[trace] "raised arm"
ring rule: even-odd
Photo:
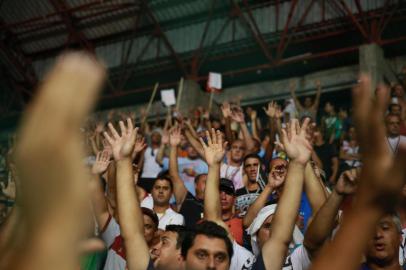
[[[169,141],[169,134],[167,130],[164,130],[161,141],[161,144],[158,150],[158,152],[156,158],[156,162],[161,166],[163,166],[163,158],[164,160],[166,146],[168,145]]]
[[[312,109],[317,112],[319,106],[321,94],[321,91],[322,89],[320,80],[316,80],[315,82],[317,90],[316,95],[314,102],[312,106]],[[315,118],[314,120],[316,120]]]
[[[371,95],[375,91],[371,90],[370,78],[366,76],[361,76],[359,85],[355,87],[353,91],[354,115],[356,122],[357,133],[362,139],[359,144],[363,150],[363,167],[357,192],[357,198],[352,208],[348,212],[333,242],[324,249],[316,259],[311,269],[315,270],[328,269],[335,270],[341,269],[352,270],[359,269],[361,258],[369,241],[373,236],[376,224],[385,211],[395,206],[396,201],[404,184],[406,157],[406,149],[401,147],[396,158],[392,156],[387,147],[385,139],[385,126],[383,122],[383,118],[389,94],[385,86],[379,86],[374,101]],[[347,241],[355,237],[355,241]]]
[[[309,161],[306,165],[305,170],[304,185],[304,189],[309,200],[311,206],[312,212],[312,216],[314,216],[319,210],[325,202],[327,198],[326,195],[325,188],[321,181],[318,178],[315,173],[313,168],[312,167],[310,162]]]
[[[268,183],[265,187],[263,191],[261,193],[256,199],[249,207],[246,214],[243,219],[243,224],[244,228],[248,228],[256,217],[257,215],[260,211],[266,204],[272,192],[279,188],[284,182],[284,176],[277,172],[278,171],[274,171],[269,173],[268,179]]]
[[[174,193],[178,210],[180,210],[181,206],[182,205],[187,194],[187,190],[182,180],[179,175],[178,168],[178,160],[177,162],[178,156],[178,147],[181,141],[181,131],[180,127],[176,127],[171,131],[170,136],[170,147],[169,168],[169,172],[173,183]]]
[[[24,117],[19,132],[19,143],[17,147],[15,159],[19,178],[19,194],[17,198],[17,204],[21,206],[16,211],[18,221],[10,238],[13,242],[6,246],[0,246],[0,269],[20,269],[47,270],[55,269],[68,270],[77,268],[79,262],[78,253],[78,247],[83,231],[87,229],[87,219],[90,215],[87,200],[89,195],[87,189],[87,180],[89,176],[82,162],[84,155],[82,147],[82,137],[79,133],[80,128],[84,123],[100,89],[105,75],[105,69],[94,59],[85,53],[69,53],[60,58],[41,84],[36,96]]]
[[[303,108],[299,100],[296,95],[295,90],[296,92],[296,83],[293,81],[292,80],[289,84],[289,87],[292,99],[294,100],[295,105],[298,111],[299,110],[303,110]]]
[[[229,232],[229,229],[222,219],[221,213],[220,194],[219,190],[220,180],[220,166],[225,154],[225,143],[223,144],[222,136],[220,131],[215,132],[213,128],[210,132],[206,131],[207,139],[207,145],[200,137],[200,141],[204,149],[205,159],[209,167],[205,191],[204,204],[204,215],[206,220],[212,221],[216,223],[224,228]]]
[[[311,258],[315,258],[325,242],[332,234],[332,232],[336,224],[338,211],[345,197],[352,194],[356,191],[357,183],[357,173],[356,169],[345,171],[340,177],[332,192],[319,211],[313,214],[314,218],[308,227],[305,234],[304,243],[303,243],[307,250],[311,254]]]
[[[260,138],[258,130],[258,123],[259,119],[257,117],[257,111],[253,109],[251,115],[250,114],[252,126],[252,137],[257,140],[260,141]]]
[[[268,107],[267,108],[263,107],[263,109],[266,114],[269,118],[270,128],[270,140],[268,145],[266,149],[265,160],[270,161],[272,158],[273,151],[275,147],[275,143],[277,131],[277,122],[276,124],[277,118],[276,120],[277,114],[277,104],[273,101],[272,101],[268,103]]]
[[[233,111],[231,115],[231,118],[238,123],[239,123],[244,140],[245,143],[247,148],[247,153],[252,153],[255,147],[255,144],[249,131],[244,118],[244,114],[241,108],[237,108],[239,109],[237,111]]]
[[[229,103],[227,102],[223,102],[221,109],[225,122],[225,132],[226,138],[230,145],[231,145],[235,138],[231,128],[231,108]]]
[[[135,189],[132,165],[132,154],[134,149],[138,128],[134,129],[131,119],[128,117],[126,126],[123,121],[119,121],[120,130],[120,134],[116,131],[110,122],[108,126],[110,131],[110,136],[106,131],[104,135],[112,147],[114,159],[116,163],[117,198],[119,218],[122,222],[120,222],[121,234],[124,239],[124,244],[126,251],[126,259],[129,270],[146,270],[149,262],[149,250],[144,237],[144,231],[143,216]]]
[[[103,188],[101,184],[102,178],[101,180],[101,175],[105,173],[110,163],[109,157],[109,153],[106,151],[97,153],[96,160],[92,167],[91,171],[92,175],[91,181],[92,191],[92,196],[91,194],[93,209],[96,219],[99,228],[103,228],[105,226],[108,219],[109,215],[107,204]]]
[[[286,179],[283,192],[278,205],[272,224],[272,236],[263,246],[262,251],[265,265],[267,270],[280,270],[283,266],[291,239],[295,223],[297,219],[304,179],[304,172],[306,163],[310,160],[312,148],[310,143],[306,138],[307,127],[310,119],[306,118],[301,128],[297,119],[293,119],[290,123],[290,127],[286,130],[282,130],[282,142],[286,152],[290,160],[288,167]]]

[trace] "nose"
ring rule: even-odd
[[[205,269],[210,270],[214,270],[216,269],[215,262],[215,258],[212,256],[210,256],[207,262],[207,268]]]
[[[226,193],[223,191],[220,192],[220,197],[221,199],[225,199]]]

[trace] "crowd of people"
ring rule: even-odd
[[[16,143],[9,151],[7,162],[11,180],[1,188],[6,197],[16,200],[0,228],[0,269],[29,269],[144,270],[148,269],[177,270],[229,269],[234,270],[376,269],[395,270],[406,269],[406,101],[403,84],[381,85],[372,90],[369,75],[361,75],[353,90],[352,108],[336,108],[332,100],[320,106],[323,85],[316,80],[317,96],[300,99],[295,95],[296,85],[290,84],[291,98],[282,104],[272,101],[263,109],[267,119],[258,118],[259,112],[252,108],[241,108],[239,102],[224,102],[217,113],[199,107],[188,113],[169,109],[165,120],[138,121],[133,113],[116,115],[110,114],[107,119],[89,120],[89,114],[106,75],[104,67],[93,57],[80,52],[63,55],[42,82],[32,104],[27,109],[17,134]]]

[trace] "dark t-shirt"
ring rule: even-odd
[[[317,155],[321,161],[323,165],[323,170],[325,171],[326,175],[326,179],[327,181],[330,177],[332,173],[331,166],[332,168],[332,158],[337,157],[338,157],[338,154],[336,149],[334,145],[326,143],[324,143],[324,144],[320,146],[314,145],[314,149]]]
[[[256,199],[260,194],[262,191],[261,187],[257,190],[251,191],[249,191],[244,187],[237,190],[236,193],[235,208],[237,212],[239,217],[244,217],[249,207]]]
[[[199,221],[203,218],[204,208],[203,200],[200,200],[195,197],[189,192],[188,192],[179,212],[181,214],[185,217],[185,226],[188,228],[194,228],[194,227],[198,221]]]
[[[146,270],[155,270],[154,265],[153,267],[153,262],[150,258],[149,263]]]

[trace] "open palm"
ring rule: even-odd
[[[104,132],[104,136],[109,143],[111,145],[114,159],[117,161],[130,157],[133,152],[138,128],[133,128],[132,120],[129,117],[127,120],[127,126],[125,126],[123,121],[120,121],[119,123],[121,134],[122,135],[118,134],[118,133],[111,123],[107,124],[110,130],[112,137],[106,132]]]
[[[298,162],[305,165],[310,158],[312,150],[312,146],[307,138],[308,124],[309,126],[310,118],[306,118],[302,125],[300,125],[297,119],[292,119],[288,127],[282,130],[282,143],[287,154],[290,159]]]
[[[216,133],[214,129],[212,129],[210,135],[210,132],[206,131],[207,140],[207,144],[204,142],[202,138],[200,138],[200,141],[203,147],[206,161],[209,166],[212,165],[220,164],[222,161],[224,157],[225,153],[225,145],[226,145],[223,141],[221,132],[218,129]]]

